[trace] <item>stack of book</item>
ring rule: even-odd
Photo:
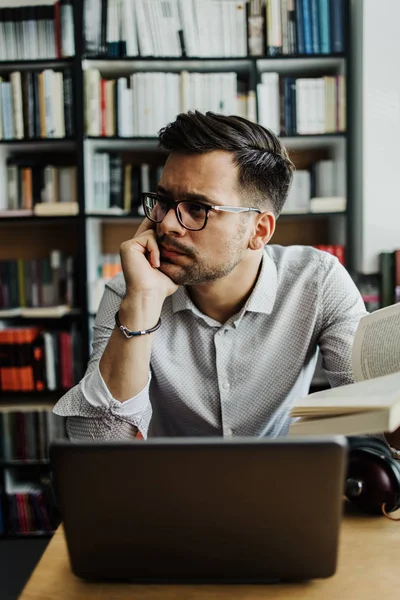
[[[43,164],[43,159],[32,156],[24,157],[20,156],[11,158],[7,162],[7,195],[0,199],[0,218],[4,216],[45,215],[75,215],[80,211],[77,199],[77,185],[76,181],[77,171],[76,166],[66,165]]]
[[[284,135],[338,133],[346,130],[345,78],[341,75],[332,76],[297,78],[285,76],[280,77],[278,72],[266,72],[261,74],[261,82],[257,86],[257,91],[259,111],[259,123],[272,129],[275,133]]]
[[[42,71],[11,72],[8,77],[3,74],[0,78],[0,140],[61,138],[72,136],[74,132],[73,116],[72,85],[71,71],[66,68],[64,72],[51,69],[46,69]]]
[[[162,166],[151,165],[144,163],[137,165],[131,164],[130,159],[122,154],[102,152],[93,154],[92,161],[92,180],[93,184],[92,205],[87,207],[88,213],[102,213],[111,211],[119,213],[124,213],[143,216],[144,212],[141,205],[141,192],[155,192],[162,170]]]
[[[75,306],[75,295],[74,260],[72,256],[66,255],[57,250],[53,250],[48,257],[25,259],[0,260],[0,310],[13,311],[14,316],[23,315],[23,311],[27,310],[26,315],[35,316],[35,309],[48,309],[54,307],[67,309]],[[36,314],[40,316],[40,311]],[[26,309],[34,309],[30,311]]]
[[[28,535],[34,533],[50,533],[54,531],[60,522],[60,517],[49,477],[44,475],[37,476],[34,481],[28,481],[19,475],[16,469],[6,469],[4,473],[5,483],[3,496],[4,500],[0,497],[0,521],[3,520],[3,526],[0,525],[0,535],[2,527],[4,533],[11,536],[20,535]]]
[[[33,406],[18,404],[19,405],[1,405],[0,410],[0,460],[8,461],[25,460],[48,460],[48,446],[54,440],[65,437],[65,427],[64,418],[54,414],[50,405],[44,404]]]
[[[343,245],[339,244],[331,244],[327,245],[315,245],[314,247],[319,250],[327,252],[337,257],[340,263],[344,266],[345,266],[345,249]]]
[[[234,114],[256,120],[254,93],[247,93],[235,72],[219,73],[190,73],[184,70],[180,73],[150,72],[135,73],[129,76],[116,79],[104,79],[98,69],[86,69],[85,74],[85,131],[88,136],[117,136],[122,137],[145,136],[156,136],[159,129],[175,118],[177,114],[195,108],[203,112],[209,110],[224,114]],[[158,101],[163,97],[163,102]]]
[[[216,56],[220,57],[247,56],[246,0],[135,0],[86,0],[84,7],[84,31],[85,47],[87,55],[103,55],[112,57],[141,56],[177,57],[181,56],[198,57]]]
[[[342,53],[345,48],[344,17],[344,0],[249,0],[249,16],[248,20],[249,38],[249,50],[251,55],[258,56],[265,54],[271,56],[305,54],[305,55]]]
[[[21,392],[65,390],[71,388],[79,379],[81,372],[81,366],[79,362],[80,351],[79,353],[80,335],[75,325],[68,331],[47,331],[40,327],[29,326],[0,329],[0,390],[4,392]]]
[[[0,8],[0,61],[6,61],[46,59],[72,57],[75,53],[74,28],[73,0],[57,0],[51,5],[47,4],[41,5],[29,5],[29,0],[22,6]],[[11,1],[7,4],[16,4]]]
[[[282,214],[344,212],[346,209],[346,192],[345,169],[343,161],[339,160],[325,159],[313,163],[309,169],[298,169],[294,172],[292,185],[289,194],[282,211]]]

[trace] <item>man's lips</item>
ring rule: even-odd
[[[166,257],[185,256],[185,253],[173,247],[170,247],[162,245],[160,247],[161,255]]]

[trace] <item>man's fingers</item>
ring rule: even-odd
[[[149,261],[153,268],[158,268],[160,265],[160,254],[159,247],[156,241],[155,237],[148,237],[147,248]]]
[[[160,265],[160,253],[154,231],[150,230],[144,230],[141,235],[135,237],[121,244],[121,259],[124,252],[138,251],[142,254],[147,254],[148,260],[153,268],[158,268]]]

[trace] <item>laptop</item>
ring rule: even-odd
[[[157,438],[127,442],[55,442],[50,447],[50,457],[72,570],[78,577],[94,581],[112,580],[145,583],[235,583],[291,581],[332,576],[336,569],[347,452],[347,439],[339,435],[326,438],[240,438],[227,440],[218,438]]]

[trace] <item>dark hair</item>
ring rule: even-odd
[[[232,153],[239,170],[239,184],[243,192],[245,204],[254,206],[263,210],[268,206],[278,216],[281,211],[288,194],[292,180],[294,167],[285,148],[277,136],[267,128],[238,116],[226,116],[210,112],[202,113],[197,110],[179,114],[175,120],[159,131],[159,146],[166,151],[199,154],[217,150],[223,150]]]

